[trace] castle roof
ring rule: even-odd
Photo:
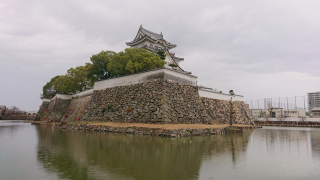
[[[148,30],[142,27],[142,25],[141,25],[136,36],[133,41],[132,41],[125,43],[129,46],[133,46],[137,44],[139,44],[145,40],[148,40],[155,43],[156,42],[162,43],[163,45],[169,49],[176,47],[176,45],[169,42],[164,39],[162,33],[158,34]]]

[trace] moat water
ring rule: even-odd
[[[225,179],[248,180],[268,180],[272,179],[297,180],[320,180],[320,129],[313,128],[265,127],[261,129],[247,130],[241,134],[236,134],[216,136],[206,136],[179,138],[167,138],[127,134],[119,134],[95,132],[83,132],[53,129],[49,126],[41,125],[32,125],[23,121],[0,121],[0,180],[73,179],[77,180],[86,179],[119,179],[124,180],[131,179],[154,180],[163,179],[167,180],[190,179],[221,180]]]

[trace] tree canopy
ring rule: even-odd
[[[162,60],[166,60],[164,59],[166,58],[165,51],[160,50],[155,54],[159,55]]]
[[[150,53],[144,49],[132,48],[128,48],[123,52],[124,51],[114,54],[109,64],[108,65],[108,69],[109,71],[113,71],[116,76],[129,74],[136,73],[153,69],[163,67],[165,63],[166,62],[157,55],[158,54]]]
[[[126,75],[136,73],[153,69],[163,67],[165,63],[165,56],[164,52],[150,53],[144,49],[132,48],[128,48],[118,53],[111,51],[101,51],[100,53],[93,55],[90,59],[91,62],[85,64],[85,66],[81,66],[74,68],[70,68],[65,75],[56,76],[53,78],[43,86],[43,97],[50,98],[54,97],[58,93],[68,94],[69,93],[76,93],[88,89],[93,86],[95,81],[102,80],[122,75]]]
[[[90,81],[94,82],[98,80],[108,79],[109,78],[114,76],[114,74],[112,71],[108,71],[107,67],[111,60],[111,59],[116,53],[112,51],[101,51],[101,52],[95,55],[91,55],[93,56],[90,58],[91,63],[86,63],[86,66],[88,70],[88,77]]]
[[[45,86],[43,86],[43,91],[42,96],[47,98],[51,98],[55,96],[57,92],[55,90],[53,85],[54,85],[55,80],[57,80],[60,76],[58,75],[54,77],[48,82],[47,82]]]

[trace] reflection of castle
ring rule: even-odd
[[[201,167],[203,157],[208,158],[215,156],[226,155],[228,159],[236,160],[240,152],[246,152],[246,148],[252,131],[246,131],[240,136],[236,134],[232,134],[227,136],[205,136],[178,138],[167,138],[137,135],[125,134],[78,132],[54,130],[49,130],[50,127],[44,126],[37,126],[37,130],[39,134],[38,153],[37,152],[38,161],[47,171],[56,172],[59,178],[80,179],[109,179],[105,177],[112,177],[114,179],[193,179],[199,176],[199,171]],[[216,164],[221,164],[217,160]]]
[[[133,41],[125,43],[129,46],[135,48],[139,48],[139,49],[143,48],[151,52],[165,51],[166,58],[165,60],[166,62],[165,67],[168,67],[173,64],[177,65],[177,70],[184,71],[179,65],[179,62],[184,61],[184,58],[177,57],[176,58],[175,53],[169,52],[169,50],[178,46],[169,42],[164,39],[162,33],[158,34],[143,28],[142,25],[141,25],[136,36]]]

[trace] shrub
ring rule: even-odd
[[[46,111],[49,111],[49,109],[46,109]]]
[[[103,113],[107,110],[104,108],[100,111]]]
[[[42,117],[43,121],[45,118],[46,117]]]
[[[130,112],[134,109],[132,107],[128,107],[126,110],[126,112]]]
[[[95,105],[94,107],[93,105],[92,109],[96,109]]]
[[[171,63],[171,64],[168,65],[171,66],[173,68],[174,67],[178,67],[178,65],[176,64]]]
[[[145,113],[143,113],[139,116],[142,117],[146,116],[145,115]]]
[[[81,118],[77,118],[77,121],[81,120],[79,119]]]
[[[66,114],[63,116],[66,118],[68,118],[68,115]]]
[[[188,130],[187,131],[191,134],[191,136],[194,130],[192,129]]]
[[[69,108],[69,111],[73,110],[71,109],[73,108]]]

